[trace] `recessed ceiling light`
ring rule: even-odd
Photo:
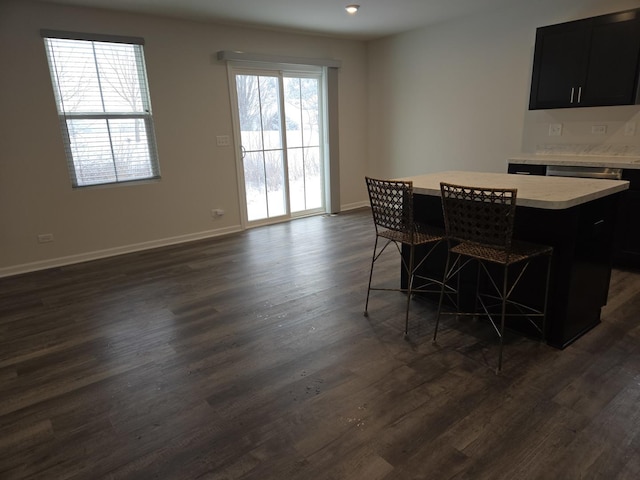
[[[350,4],[345,7],[345,9],[349,14],[353,15],[357,13],[360,7],[360,5],[354,4]]]

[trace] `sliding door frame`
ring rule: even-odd
[[[336,198],[339,199],[339,189],[337,135],[337,126],[331,122],[337,122],[337,112],[330,111],[330,105],[334,104],[337,111],[337,92],[333,92],[332,101],[329,96],[329,83],[333,80],[333,89],[337,89],[336,68],[331,68],[313,65],[291,64],[262,62],[228,61],[227,66],[232,115],[234,144],[241,223],[243,229],[318,213],[337,213],[339,207],[336,203]],[[283,116],[282,123],[287,124],[284,115],[284,98],[281,86],[283,77],[315,77],[320,79],[319,97],[319,114],[323,135],[319,142],[322,167],[321,171],[323,195],[322,208],[292,214],[290,210],[288,171],[285,175],[287,213],[282,216],[268,218],[261,220],[249,221],[246,202],[246,194],[240,122],[238,111],[238,97],[235,76],[238,74],[278,76],[280,87],[280,108]],[[286,130],[282,130],[282,146],[286,161]],[[332,142],[329,143],[330,131]]]

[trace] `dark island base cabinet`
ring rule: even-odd
[[[621,199],[619,203],[613,244],[612,260],[614,267],[623,268],[640,269],[640,223],[637,216],[640,211],[640,169],[622,169],[622,179],[630,182],[629,190],[621,193]],[[546,175],[547,165],[509,163],[507,173],[525,175]]]
[[[600,322],[601,309],[607,302],[611,271],[611,248],[614,236],[615,215],[621,194],[615,194],[561,211],[517,206],[514,237],[552,246],[554,250],[552,265],[546,338],[548,345],[563,349]],[[518,299],[533,305],[541,303],[546,270],[546,264],[544,260],[533,264],[531,270],[515,295]],[[441,200],[438,196],[414,195],[415,220],[434,225],[443,226]],[[442,246],[427,267],[430,274],[437,276],[442,275],[446,257],[446,249]],[[508,328],[534,336],[526,320],[508,320]],[[462,278],[460,288],[464,303],[469,304],[474,292],[471,283]]]
[[[640,222],[637,217],[640,211],[640,170],[634,169],[624,169],[622,175],[622,179],[630,181],[630,188],[624,194],[624,199],[620,204],[616,226],[616,232],[613,257],[614,265],[621,268],[627,268],[640,269]]]

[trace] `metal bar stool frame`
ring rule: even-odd
[[[501,372],[506,316],[525,317],[541,333],[541,341],[545,340],[548,298],[553,247],[514,240],[513,235],[516,207],[517,189],[486,188],[458,185],[441,182],[441,194],[448,251],[443,284],[447,284],[471,263],[478,263],[473,312],[462,312],[457,306],[454,312],[443,312],[444,288],[441,292],[433,339],[435,343],[440,320],[442,314],[478,316],[478,302],[483,310],[480,314],[487,317],[499,337],[499,352],[496,373]],[[536,308],[511,299],[511,295],[529,267],[531,259],[547,256],[546,276],[542,308]],[[487,265],[492,264],[502,267],[502,281],[499,286]],[[493,294],[480,291],[481,275],[488,279]],[[509,268],[515,264],[518,269],[514,280],[509,280]],[[499,305],[500,322],[493,318],[498,315],[491,310]],[[507,313],[508,304],[514,310]],[[540,318],[539,325],[534,321]]]
[[[371,290],[394,291],[404,292],[407,296],[406,305],[404,337],[408,336],[409,315],[411,296],[418,292],[441,293],[442,278],[436,279],[416,273],[435,249],[444,239],[444,230],[419,224],[414,221],[413,208],[413,183],[409,181],[400,181],[376,179],[365,176],[376,234],[370,270],[364,316],[368,318],[368,304]],[[371,287],[375,263],[390,244],[394,244],[400,255],[402,268],[407,276],[407,288],[383,288]],[[416,264],[415,256],[416,246],[428,245],[429,249]],[[403,245],[409,248],[409,256],[408,263],[402,252]],[[426,282],[419,287],[414,288],[415,278]],[[379,242],[385,242],[380,249]],[[447,288],[447,294],[452,289]]]

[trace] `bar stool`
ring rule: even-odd
[[[501,371],[506,316],[525,317],[539,331],[543,341],[546,328],[546,314],[553,247],[514,240],[513,235],[517,189],[487,188],[457,185],[442,182],[440,186],[448,251],[445,274],[443,284],[449,282],[471,264],[477,264],[473,312],[461,311],[459,307],[452,312],[443,312],[444,288],[441,292],[433,339],[436,340],[441,314],[487,316],[499,338],[499,352],[496,373]],[[523,304],[511,298],[512,294],[534,258],[547,256],[546,280],[544,286],[542,307]],[[492,263],[500,268],[490,267]],[[478,303],[482,309],[478,313]]]
[[[411,297],[413,293],[424,292],[436,293],[440,292],[441,278],[434,279],[426,275],[418,275],[417,272],[437,246],[444,240],[444,231],[416,223],[413,214],[413,185],[411,181],[400,181],[384,180],[365,177],[370,201],[376,234],[368,284],[364,315],[368,317],[368,302],[371,290],[401,291],[407,293],[404,336],[408,336],[408,322]],[[401,265],[407,279],[407,288],[375,288],[371,286],[375,263],[390,244],[394,244],[401,257]],[[428,249],[416,264],[415,258],[417,246],[427,246]],[[409,256],[408,261],[402,254],[402,245],[409,249]],[[423,282],[419,288],[414,288],[414,282],[417,278]],[[379,248],[379,239],[385,243]]]

